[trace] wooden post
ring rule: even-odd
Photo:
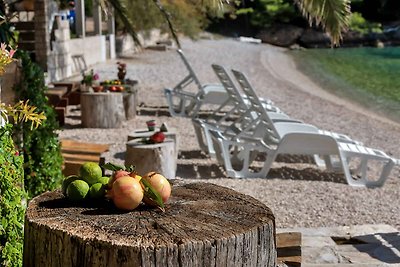
[[[97,35],[102,35],[102,13],[101,8],[98,1],[93,1],[93,9],[92,7],[93,12],[94,28],[94,33]]]
[[[86,34],[86,28],[85,15],[84,0],[79,0],[75,1],[75,8],[76,20],[75,24],[76,28],[76,33],[79,37],[84,38],[85,38]]]
[[[151,171],[158,172],[162,174],[168,179],[174,179],[176,174],[177,162],[177,156],[175,148],[175,141],[166,139],[163,143],[155,144],[146,144],[142,143],[140,139],[135,139],[127,142],[126,146],[125,165],[127,166],[132,165],[136,165],[136,171],[141,174],[145,174]]]
[[[162,213],[158,209],[145,206],[131,212],[118,212],[109,202],[99,203],[95,206],[86,205],[74,205],[67,201],[59,191],[45,193],[31,200],[26,211],[23,265],[33,267],[43,266],[50,267],[68,266],[73,267],[83,266],[108,267],[140,266],[191,267],[209,266],[232,267],[238,266],[263,267],[276,266],[275,219],[270,209],[255,199],[224,187],[206,183],[185,184],[174,181],[172,196],[166,206],[166,212]]]

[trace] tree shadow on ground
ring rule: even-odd
[[[367,254],[371,257],[385,263],[398,265],[400,262],[400,236],[399,232],[392,232],[390,233],[377,233],[355,236],[343,238],[339,237],[331,237],[335,242],[338,247],[352,245],[355,249],[363,254]],[[342,253],[347,253],[344,249]],[[351,254],[349,254],[349,258],[351,259]],[[354,255],[354,252],[351,253]]]
[[[226,177],[226,175],[222,167],[215,164],[202,165],[192,164],[181,164],[181,163],[177,165],[176,177],[177,176],[182,178],[199,179],[210,179],[217,178]]]
[[[314,181],[319,181],[332,182],[337,183],[346,184],[346,181],[344,177],[343,173],[338,173],[330,172],[322,170],[312,167],[308,167],[300,169],[296,168],[292,168],[287,166],[282,166],[284,167],[274,168],[270,169],[269,174],[268,172],[267,178],[270,178],[286,180],[291,180]]]
[[[179,151],[178,159],[205,159],[209,158],[203,151],[199,150],[191,150],[189,151]]]

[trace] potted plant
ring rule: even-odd
[[[87,73],[84,72],[86,71],[82,71],[81,90],[83,92],[91,91],[90,90],[90,88],[92,88],[96,80],[97,81],[99,79],[99,75],[96,73],[95,74],[93,69],[92,69]]]

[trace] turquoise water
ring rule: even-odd
[[[363,105],[380,114],[400,122],[400,47],[378,48],[365,48],[312,49],[301,51],[290,51],[289,53],[294,56],[296,62],[299,68],[324,88],[342,97],[348,98]]]

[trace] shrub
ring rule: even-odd
[[[349,28],[354,31],[359,32],[363,34],[374,33],[381,33],[382,31],[382,25],[379,23],[370,22],[365,19],[362,15],[362,14],[357,12],[353,12],[350,19],[350,23]]]
[[[11,137],[12,129],[10,124],[0,129],[0,213],[1,217],[0,226],[0,266],[22,266],[23,229],[24,216],[25,208],[24,201],[26,201],[26,195],[23,186],[23,157],[19,155],[15,148]]]
[[[22,63],[22,74],[21,83],[15,87],[19,99],[24,100],[29,100],[29,104],[37,107],[37,112],[43,112],[47,118],[37,129],[31,129],[30,124],[24,124],[16,131],[24,137],[21,146],[23,150],[24,161],[25,183],[25,188],[30,198],[45,191],[52,190],[58,187],[62,179],[62,157],[58,137],[55,131],[59,128],[54,109],[48,104],[48,100],[44,93],[47,89],[44,83],[44,76],[43,72],[39,66],[31,61],[30,57],[26,52],[18,51],[17,57],[21,59]]]

